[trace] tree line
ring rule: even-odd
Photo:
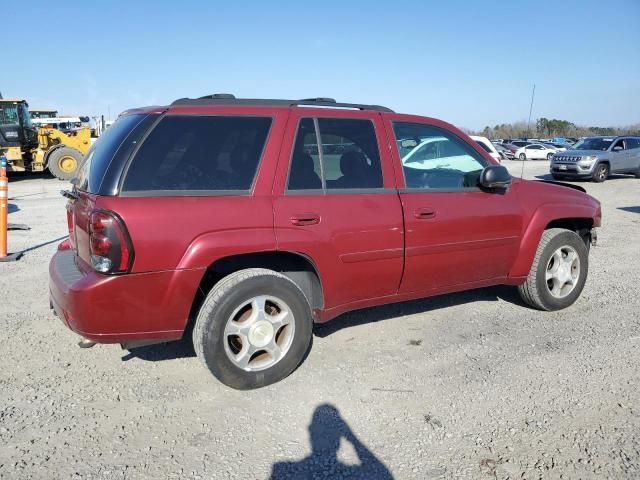
[[[524,138],[535,137],[542,138],[565,137],[577,137],[601,135],[640,135],[640,123],[625,127],[598,127],[594,126],[588,127],[575,125],[575,124],[566,120],[550,119],[542,117],[536,120],[536,122],[529,125],[524,121],[506,124],[500,124],[493,127],[487,126],[481,131],[471,131],[470,133],[484,136],[488,138]]]

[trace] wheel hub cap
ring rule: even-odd
[[[559,298],[563,298],[569,295],[576,287],[580,273],[580,260],[576,250],[572,247],[567,245],[559,248],[554,252],[548,261],[545,276],[547,286],[552,296]]]
[[[256,322],[250,329],[248,336],[249,342],[254,346],[259,348],[264,347],[269,344],[272,340],[274,336],[274,326],[268,321],[265,320]]]
[[[225,352],[230,361],[238,367],[246,371],[260,371],[271,367],[280,361],[288,352],[292,344],[295,333],[295,321],[290,307],[280,298],[269,295],[258,295],[243,302],[237,307],[227,320],[223,335],[223,343]]]

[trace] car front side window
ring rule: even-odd
[[[474,149],[460,138],[447,130],[434,126],[414,123],[394,122],[394,128],[405,180],[406,187],[429,190],[436,189],[461,189],[477,187],[480,174],[488,162]]]

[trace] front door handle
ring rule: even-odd
[[[436,210],[430,207],[422,207],[415,210],[414,211],[414,217],[418,219],[430,219],[436,217]]]
[[[304,213],[300,214],[293,215],[290,220],[292,224],[300,226],[314,225],[320,223],[320,215],[316,213]]]

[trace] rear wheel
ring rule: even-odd
[[[596,167],[592,177],[592,181],[599,183],[604,182],[608,178],[609,174],[609,165],[605,163],[599,163]]]
[[[263,387],[283,379],[293,372],[302,361],[311,345],[312,335],[312,319],[309,305],[304,294],[296,284],[284,275],[270,270],[257,268],[238,271],[226,277],[213,287],[207,296],[198,315],[193,334],[194,348],[196,353],[215,377],[227,386],[242,390]]]
[[[73,148],[67,147],[60,147],[49,154],[47,164],[50,172],[59,179],[67,181],[72,179],[75,175],[82,160],[83,156],[81,152]]]
[[[526,161],[527,157],[526,159],[526,155],[525,153],[521,153],[520,155],[519,153],[519,159],[522,161]]]
[[[585,284],[588,271],[588,250],[582,238],[572,231],[558,228],[554,228],[545,231],[542,236],[529,274],[526,282],[518,287],[521,298],[528,304],[537,309],[550,311],[563,309],[573,304],[580,295]]]

